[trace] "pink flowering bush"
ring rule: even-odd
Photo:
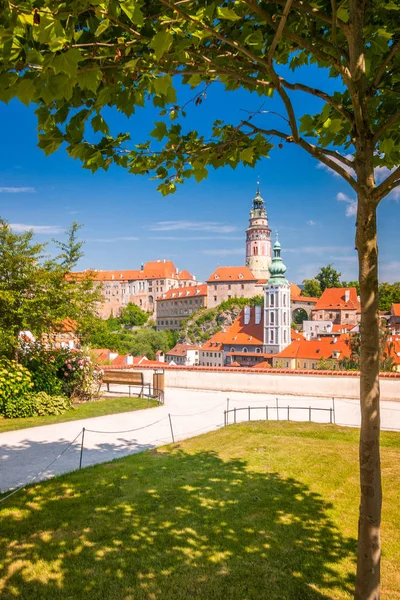
[[[78,351],[70,351],[67,355],[65,360],[59,371],[64,393],[72,398],[76,398],[80,400],[90,400],[98,393],[103,375],[103,370],[98,368],[84,351],[80,350]]]

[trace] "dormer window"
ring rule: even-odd
[[[219,279],[219,275],[217,273],[214,277],[215,279]]]
[[[239,273],[238,277],[241,279],[243,279],[243,274],[241,273]]]

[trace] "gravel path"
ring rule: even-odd
[[[191,437],[223,426],[228,394],[230,409],[257,406],[261,409],[252,412],[251,419],[265,419],[265,405],[269,406],[269,418],[276,419],[275,397],[259,394],[230,393],[198,390],[170,389],[166,392],[165,405],[150,409],[7,432],[0,434],[0,491],[5,491],[33,481],[37,481],[75,470],[79,467],[82,436],[82,427],[86,429],[84,439],[83,467],[112,460],[129,454],[156,447],[172,441],[168,413],[171,417],[175,441]],[[360,421],[358,401],[335,400],[336,424],[358,426]],[[287,419],[287,407],[333,407],[330,399],[279,397],[280,419]],[[382,402],[382,428],[400,430],[400,402]],[[309,420],[308,410],[290,409],[290,420]],[[329,422],[329,412],[312,411],[312,421]],[[236,413],[237,421],[248,420],[248,409]],[[234,419],[231,412],[230,423]]]

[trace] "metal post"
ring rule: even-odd
[[[234,407],[234,422],[236,425],[236,407]]]
[[[332,398],[333,404],[333,423],[336,424],[335,409],[335,399],[334,397]]]
[[[279,411],[278,398],[276,398],[276,405],[277,417],[278,422],[279,420]]]
[[[226,428],[227,424],[227,412],[228,411],[224,410],[224,425]]]
[[[329,409],[330,413],[330,424],[332,424],[332,412],[333,412],[332,408]]]
[[[311,406],[309,406],[309,422],[311,422]]]
[[[290,408],[288,404],[287,409],[287,419],[289,422],[290,418],[290,414],[289,412]]]
[[[226,409],[228,413],[229,410],[229,398],[227,398],[227,408]]]
[[[84,443],[85,427],[83,427],[82,432],[81,446],[80,457],[79,469],[83,468],[82,467],[83,453],[84,447]]]
[[[171,416],[172,415],[168,414],[169,418],[171,432],[173,444],[174,442],[175,444],[173,429],[172,425]]]
[[[248,406],[248,420],[250,421],[251,420],[250,417],[250,406]]]
[[[266,406],[266,418],[267,422],[269,417],[268,416],[268,406]]]

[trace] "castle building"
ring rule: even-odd
[[[279,353],[291,343],[291,316],[290,293],[290,285],[285,276],[286,272],[286,267],[281,258],[281,246],[277,238],[273,248],[273,257],[271,265],[269,267],[270,277],[264,291],[264,350],[266,353],[275,354]]]
[[[267,280],[269,277],[269,267],[271,263],[271,230],[268,225],[268,219],[264,201],[260,194],[259,188],[257,191],[250,214],[249,226],[246,232],[246,265],[257,280]]]

